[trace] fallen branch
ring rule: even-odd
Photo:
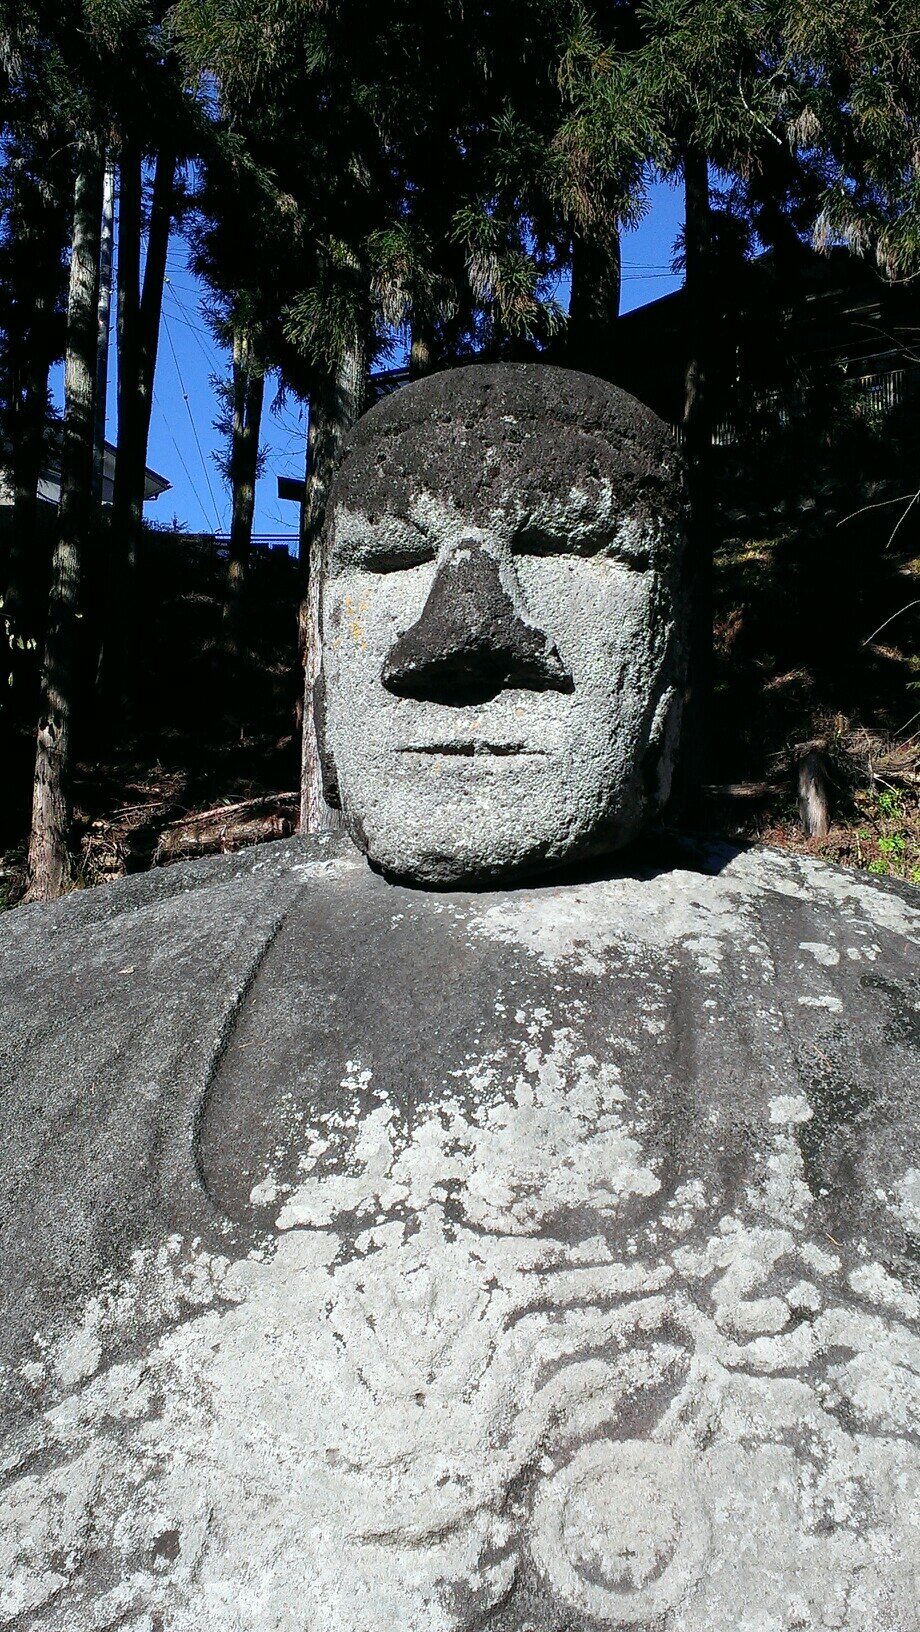
[[[747,781],[734,783],[704,785],[702,791],[706,797],[715,800],[766,800],[782,792],[783,784],[778,781]]]
[[[867,646],[874,638],[905,612],[910,610],[914,607],[920,605],[920,599],[915,599],[890,616],[886,621],[871,633],[862,643],[863,647]]]
[[[291,793],[263,797],[192,814],[167,825],[160,834],[153,857],[153,865],[161,865],[182,859],[237,850],[251,845],[289,836],[295,831],[299,796]]]

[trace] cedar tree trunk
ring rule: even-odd
[[[112,514],[112,562],[107,639],[109,690],[130,702],[132,693],[130,655],[136,636],[136,568],[142,526],[147,452],[167,256],[175,198],[176,157],[172,150],[161,151],[156,160],[142,291],[140,285],[142,214],[142,176],[140,152],[126,145],[122,155],[118,245],[118,432]]]
[[[15,186],[9,225],[20,252],[14,261],[13,314],[7,335],[10,394],[9,438],[13,507],[13,528],[5,594],[5,612],[16,635],[30,641],[40,633],[43,617],[39,596],[46,589],[45,563],[36,560],[38,499],[37,490],[44,463],[50,366],[59,352],[58,302],[63,286],[62,260],[65,247],[65,220],[56,201],[50,206],[31,189],[26,197],[16,196]],[[57,180],[52,170],[47,177],[48,190],[56,200]],[[69,237],[69,207],[66,230]]]
[[[105,169],[100,243],[98,303],[97,308],[97,350],[93,479],[93,502],[101,508],[103,499],[110,315],[111,311],[113,248],[114,194],[114,164],[109,160]]]
[[[35,347],[31,352],[15,405],[12,457],[13,525],[4,608],[14,634],[28,640],[35,638],[37,623],[35,558],[38,499],[37,492],[43,466],[48,406],[49,358]]]
[[[232,492],[232,514],[229,549],[227,587],[224,611],[225,650],[232,661],[238,661],[243,643],[246,581],[249,569],[259,454],[259,442],[264,396],[264,373],[254,354],[251,336],[235,331],[233,338],[233,412],[229,466]]]
[[[688,812],[696,802],[700,786],[707,781],[712,675],[713,565],[712,439],[711,408],[707,387],[712,328],[711,253],[712,231],[707,157],[690,145],[684,152],[687,345],[683,425],[689,511],[686,581],[690,604],[689,672],[685,706],[679,797]]]
[[[117,551],[124,553],[130,524],[132,475],[135,464],[138,435],[137,418],[137,386],[139,367],[140,266],[142,209],[141,153],[135,145],[127,141],[123,145],[119,167],[118,245],[117,266],[117,437],[112,514],[112,527]]]
[[[73,710],[81,572],[91,518],[91,502],[97,326],[98,273],[104,166],[100,142],[86,137],[78,152],[69,286],[59,529],[53,564],[41,682],[42,692],[33,789],[33,806],[26,900],[51,900],[59,896],[71,881],[70,829],[71,821],[70,785],[73,749]]]
[[[577,233],[573,241],[571,290],[566,341],[566,358],[568,366],[596,374],[607,372],[611,356],[613,330],[619,315],[621,292],[621,253],[619,233],[611,232],[604,240]]]
[[[321,667],[322,619],[322,592],[326,565],[324,557],[324,522],[331,480],[344,436],[363,410],[367,386],[367,358],[364,343],[359,338],[344,355],[337,370],[310,399],[305,501],[301,513],[300,551],[302,591],[299,619],[299,644],[305,672],[305,684],[302,726],[301,831],[305,833],[339,829],[342,820],[323,797],[322,766],[317,738],[315,700]]]

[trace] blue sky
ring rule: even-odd
[[[170,247],[147,463],[171,481],[171,490],[145,507],[148,519],[169,524],[175,519],[189,531],[225,531],[229,525],[229,495],[212,457],[221,441],[213,426],[216,410],[212,379],[228,370],[228,356],[214,341],[201,314],[202,287],[189,270],[183,240],[175,236]],[[683,280],[670,271],[675,239],[683,223],[682,191],[662,182],[651,190],[649,212],[637,228],[623,237],[622,310],[628,311],[674,290]],[[257,488],[255,531],[260,534],[296,536],[297,505],[277,498],[277,476],[304,477],[305,409],[291,397],[280,410],[265,412],[261,441],[266,453],[265,473]],[[107,403],[107,435],[115,440],[115,353],[111,347]]]

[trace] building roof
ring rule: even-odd
[[[46,430],[46,455],[38,485],[38,497],[45,502],[55,504],[60,503],[60,469],[61,421],[51,421]],[[104,445],[102,499],[104,504],[111,504],[113,495],[116,452],[116,446],[107,440]],[[154,501],[171,488],[168,478],[146,466],[144,498],[145,502]],[[9,450],[5,448],[0,451],[0,507],[12,504],[12,491],[9,476]]]

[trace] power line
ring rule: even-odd
[[[168,281],[166,285],[180,310],[184,315],[173,320],[184,324],[193,334],[199,349],[207,365],[212,372],[218,372],[221,366],[221,360],[216,351],[212,349],[211,357],[205,349],[206,344],[201,331],[201,325],[192,320],[178,294]]]
[[[300,452],[305,438],[304,415],[300,413],[299,422],[288,407],[273,417],[287,434],[283,447],[271,447],[267,473],[274,477],[278,475],[277,464],[286,462],[294,451]],[[166,284],[182,316],[171,315],[171,323],[180,323],[193,333],[200,352],[210,370],[215,373],[220,371],[220,360],[210,342],[206,341],[200,325],[195,322],[170,279]],[[270,513],[275,521],[284,528],[286,520],[275,507]],[[211,347],[213,355],[209,358],[205,349],[206,345]]]
[[[196,485],[192,479],[183,455],[174,435],[167,415],[163,412],[163,417],[166,424],[168,433],[188,482],[191,491],[199,508],[205,523],[206,531],[209,525],[207,514],[199,497]],[[152,397],[155,405],[162,412],[155,390]]]
[[[219,512],[211,483],[210,476],[200,443],[194,417],[192,413],[188,394],[185,389],[184,382],[170,331],[169,322],[164,313],[164,330],[166,334],[189,419],[194,439],[197,449],[216,518],[216,530],[220,531],[221,526]]]

